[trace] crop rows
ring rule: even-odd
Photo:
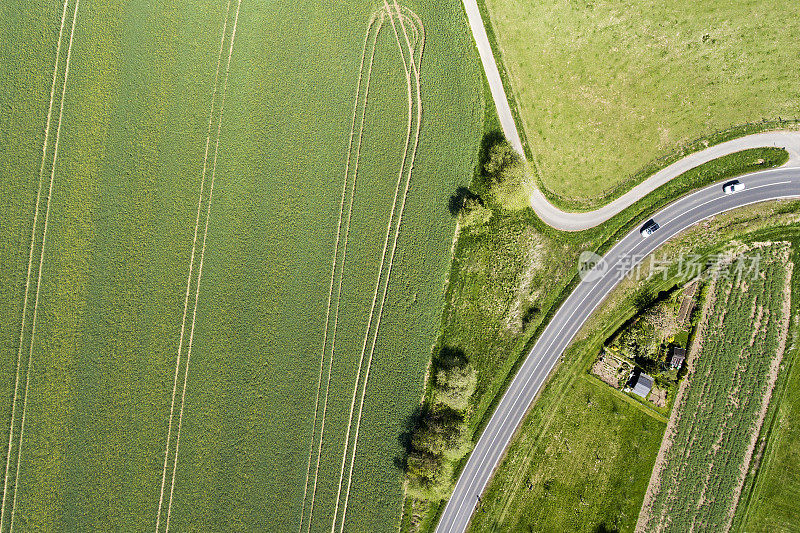
[[[218,158],[223,114],[231,61],[241,5],[241,0],[237,1],[229,35],[228,31],[232,0],[228,0],[216,68],[206,136],[200,187],[181,326],[177,352],[164,457],[155,530],[159,531],[163,515],[165,532],[169,531],[178,462],[178,457],[190,363],[193,345],[202,274],[204,262]],[[226,41],[228,42],[227,60],[222,80],[220,80],[220,73]],[[176,400],[178,396],[179,376],[182,370],[183,382],[180,388],[180,407],[176,410]],[[210,150],[214,122],[216,129],[213,152],[209,161]],[[169,472],[170,483],[165,506],[165,490]],[[198,254],[198,236],[202,226],[201,244]],[[190,307],[192,311],[190,324],[187,318]],[[182,362],[184,341],[186,354]],[[195,263],[196,257],[199,262],[195,274]],[[206,193],[206,179],[210,182]]]
[[[231,42],[238,0],[205,0],[201,3],[80,0],[46,240],[43,233],[68,44],[77,0],[9,0],[2,9],[0,58],[0,206],[5,218],[0,225],[0,326],[5,409],[2,457],[9,458],[3,528],[23,531],[170,530],[296,531],[305,504],[303,529],[341,531],[385,531],[394,529],[402,498],[401,475],[391,459],[401,451],[397,438],[418,401],[438,318],[454,223],[445,204],[451,191],[470,177],[483,117],[479,66],[458,1],[414,3],[414,13],[396,3],[337,1],[324,11],[310,5],[270,5],[242,0],[231,60]],[[377,43],[367,104],[365,77],[357,104],[367,105],[356,176],[355,157],[361,115],[357,113],[347,181],[343,177],[366,21],[378,7],[385,15]],[[332,332],[322,347],[332,263],[335,267],[330,317],[337,320],[334,357]],[[54,93],[39,208],[36,196],[52,84]],[[424,92],[427,122],[421,127],[417,91]],[[333,259],[340,203],[343,207],[338,257]],[[52,80],[62,16],[65,12],[56,80]],[[34,340],[31,327],[36,295],[40,293]],[[420,20],[435,21],[425,38]],[[425,71],[419,68],[425,39]]]
[[[791,273],[787,245],[778,244],[748,250],[747,255],[760,254],[760,273],[756,277],[744,276],[715,280],[710,290],[702,323],[690,357],[690,373],[678,399],[637,525],[638,531],[691,530],[725,530],[729,527],[757,435],[763,419],[785,345],[788,324],[789,284]]]

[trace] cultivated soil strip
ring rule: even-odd
[[[15,379],[15,384],[9,432],[9,439],[3,489],[2,506],[0,510],[0,533],[4,529],[13,439],[23,346],[34,251],[35,246],[45,165],[47,156],[56,83],[58,77],[62,43],[68,4],[69,0],[65,0],[63,5],[47,116],[34,215],[24,296],[23,311]],[[76,0],[74,9],[66,58],[53,153],[42,235],[42,239],[30,332],[30,344],[28,353],[22,411],[17,448],[17,461],[13,485],[13,496],[9,530],[13,530],[14,517],[16,509],[17,495],[27,403],[30,381],[30,369],[32,360],[35,331],[44,258],[44,254],[60,136],[70,59],[79,4],[79,0]]]
[[[750,466],[758,437],[769,407],[770,402],[778,376],[788,337],[791,308],[791,284],[794,264],[789,261],[789,250],[787,246],[784,258],[786,269],[782,294],[780,333],[776,356],[772,360],[769,368],[766,391],[762,398],[760,407],[754,427],[750,435],[750,440],[744,460],[739,471],[739,476],[734,491],[733,505],[729,509],[727,522],[725,526],[725,531],[730,530],[746,476]]]
[[[693,453],[704,453],[702,448],[695,449],[695,442],[702,432],[692,432],[688,442],[676,442],[679,426],[688,424],[692,427],[699,423],[696,419],[703,417],[704,401],[690,413],[685,412],[691,387],[701,388],[699,396],[701,400],[712,395],[712,376],[704,375],[695,377],[697,360],[701,355],[704,338],[722,327],[733,285],[728,285],[725,291],[717,297],[717,286],[721,281],[715,277],[710,282],[707,298],[702,310],[702,318],[687,359],[689,374],[681,384],[647,489],[636,527],[637,532],[668,529],[677,525],[672,523],[672,516],[664,515],[665,509],[657,510],[657,499],[669,502],[682,490],[687,489],[679,483]],[[782,314],[777,325],[780,331],[777,349],[772,354],[765,382],[764,392],[759,400],[759,409],[748,430],[748,441],[736,479],[732,487],[733,502],[727,510],[726,524],[721,528],[726,531],[730,528],[733,516],[761,426],[763,422],[777,377],[786,343],[790,314],[791,278],[793,266],[788,259],[789,246],[781,252],[780,260],[786,267],[781,297]],[[737,383],[732,386],[727,397],[726,406],[730,409],[738,410],[742,373],[751,371],[746,360],[752,347],[743,346],[739,356],[742,360],[736,368]],[[710,461],[705,482],[700,484],[702,492],[696,502],[695,511],[714,502],[717,496],[713,494],[705,495],[712,475],[720,476],[715,467],[724,469],[725,465],[717,465]],[[678,472],[668,473],[669,457],[676,446],[680,449],[679,455],[683,458]],[[708,453],[716,454],[727,442],[725,434],[720,432]],[[748,283],[740,278],[735,290],[747,292]],[[672,509],[673,516],[691,512],[687,509]],[[761,248],[775,243],[758,243],[751,248]],[[762,330],[762,320],[757,320],[753,327]],[[728,426],[727,421],[718,431],[724,432]],[[669,475],[672,482],[666,483],[664,475]],[[691,421],[681,421],[686,416],[691,416]],[[694,527],[704,525],[692,520]],[[703,372],[714,371],[711,366]],[[659,493],[666,489],[666,497]],[[712,311],[716,309],[720,312],[715,315]]]
[[[180,438],[188,378],[189,366],[192,350],[201,280],[215,179],[222,120],[229,72],[241,3],[238,1],[231,33],[226,68],[221,92],[219,110],[215,117],[215,111],[222,57],[226,37],[231,4],[229,0],[227,5],[214,81],[214,87],[210,106],[209,121],[205,146],[201,184],[190,260],[190,264],[174,378],[167,438],[166,442],[156,526],[157,533],[160,528],[164,505],[164,499],[170,452],[172,433],[175,417],[175,407],[189,304],[189,298],[193,283],[195,288],[192,306],[192,318],[184,365],[183,380],[171,471],[169,496],[167,500],[164,532],[169,530],[177,466]],[[194,279],[194,267],[205,187],[208,171],[208,160],[211,141],[212,125],[216,117],[217,124],[214,153],[211,166],[211,176],[208,196],[205,200],[206,204],[206,211],[196,279]]]

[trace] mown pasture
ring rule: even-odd
[[[519,110],[519,127],[523,128],[542,185],[555,199],[574,209],[600,206],[636,183],[628,178],[653,160],[674,151],[688,142],[743,123],[796,116],[800,98],[797,91],[799,79],[794,64],[800,45],[794,37],[800,29],[798,18],[785,16],[795,5],[789,0],[774,3],[713,1],[700,3],[684,0],[667,3],[633,3],[614,0],[570,3],[551,1],[482,0],[486,24],[497,43],[496,54],[501,56]]]
[[[367,20],[382,3],[338,2],[321,11],[310,5],[263,5],[233,1],[130,3],[81,0],[77,16],[39,296],[38,320],[30,369],[30,381],[19,477],[9,490],[16,494],[15,527],[48,530],[146,530],[156,526],[163,478],[172,529],[297,530],[304,498],[331,268],[356,83]],[[454,225],[446,206],[450,192],[471,177],[483,113],[480,71],[458,1],[414,3],[427,32],[421,74],[423,110],[420,139],[363,408],[345,530],[392,531],[400,516],[401,474],[393,464],[404,422],[417,403],[438,320]],[[399,58],[385,31],[379,46],[351,228],[330,391],[312,530],[331,526],[358,359],[378,271],[406,125],[406,88]],[[3,49],[0,167],[4,220],[2,224],[2,358],[6,429],[10,423],[22,304],[43,134],[63,2],[13,2],[0,6],[2,41],[21,45]],[[210,192],[205,182],[199,238],[207,237],[189,370],[185,375],[188,339],[177,362],[188,277],[190,281],[187,333],[192,323],[200,247],[189,275],[206,144],[214,156],[223,87],[226,94],[207,236],[202,229]],[[176,381],[178,406],[184,405],[174,486],[163,468],[168,426]],[[226,55],[236,25],[229,72]],[[212,98],[216,103],[213,127],[209,127]],[[169,450],[178,446],[174,426]]]
[[[789,320],[792,266],[789,260],[791,248],[787,242],[755,247],[733,259],[737,266],[740,259],[748,264],[747,271],[738,274],[732,267],[711,284],[703,316],[688,363],[689,373],[680,393],[648,489],[637,526],[640,531],[658,531],[699,527],[726,530],[730,527],[743,483],[779,370],[786,343]]]

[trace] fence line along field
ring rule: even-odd
[[[472,177],[484,115],[482,73],[459,1],[336,0],[326,8],[236,0],[163,1],[59,0],[8,0],[0,5],[0,40],[15,46],[0,47],[0,257],[0,390],[7,403],[3,413],[4,498],[0,530],[15,530],[78,531],[98,530],[393,531],[401,515],[402,473],[395,465],[405,422],[419,402],[426,364],[436,337],[454,227],[446,200]]]
[[[680,390],[648,488],[637,525],[637,531],[689,530],[698,528],[724,531],[730,528],[744,480],[777,377],[786,344],[790,317],[792,264],[789,259],[791,250],[789,243],[760,243],[733,259],[738,264],[757,265],[741,274],[716,277],[708,290],[703,317],[688,360],[689,372]]]

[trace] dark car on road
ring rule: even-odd
[[[650,219],[644,224],[640,230],[640,233],[643,239],[653,234],[657,230],[661,227],[652,219]]]

